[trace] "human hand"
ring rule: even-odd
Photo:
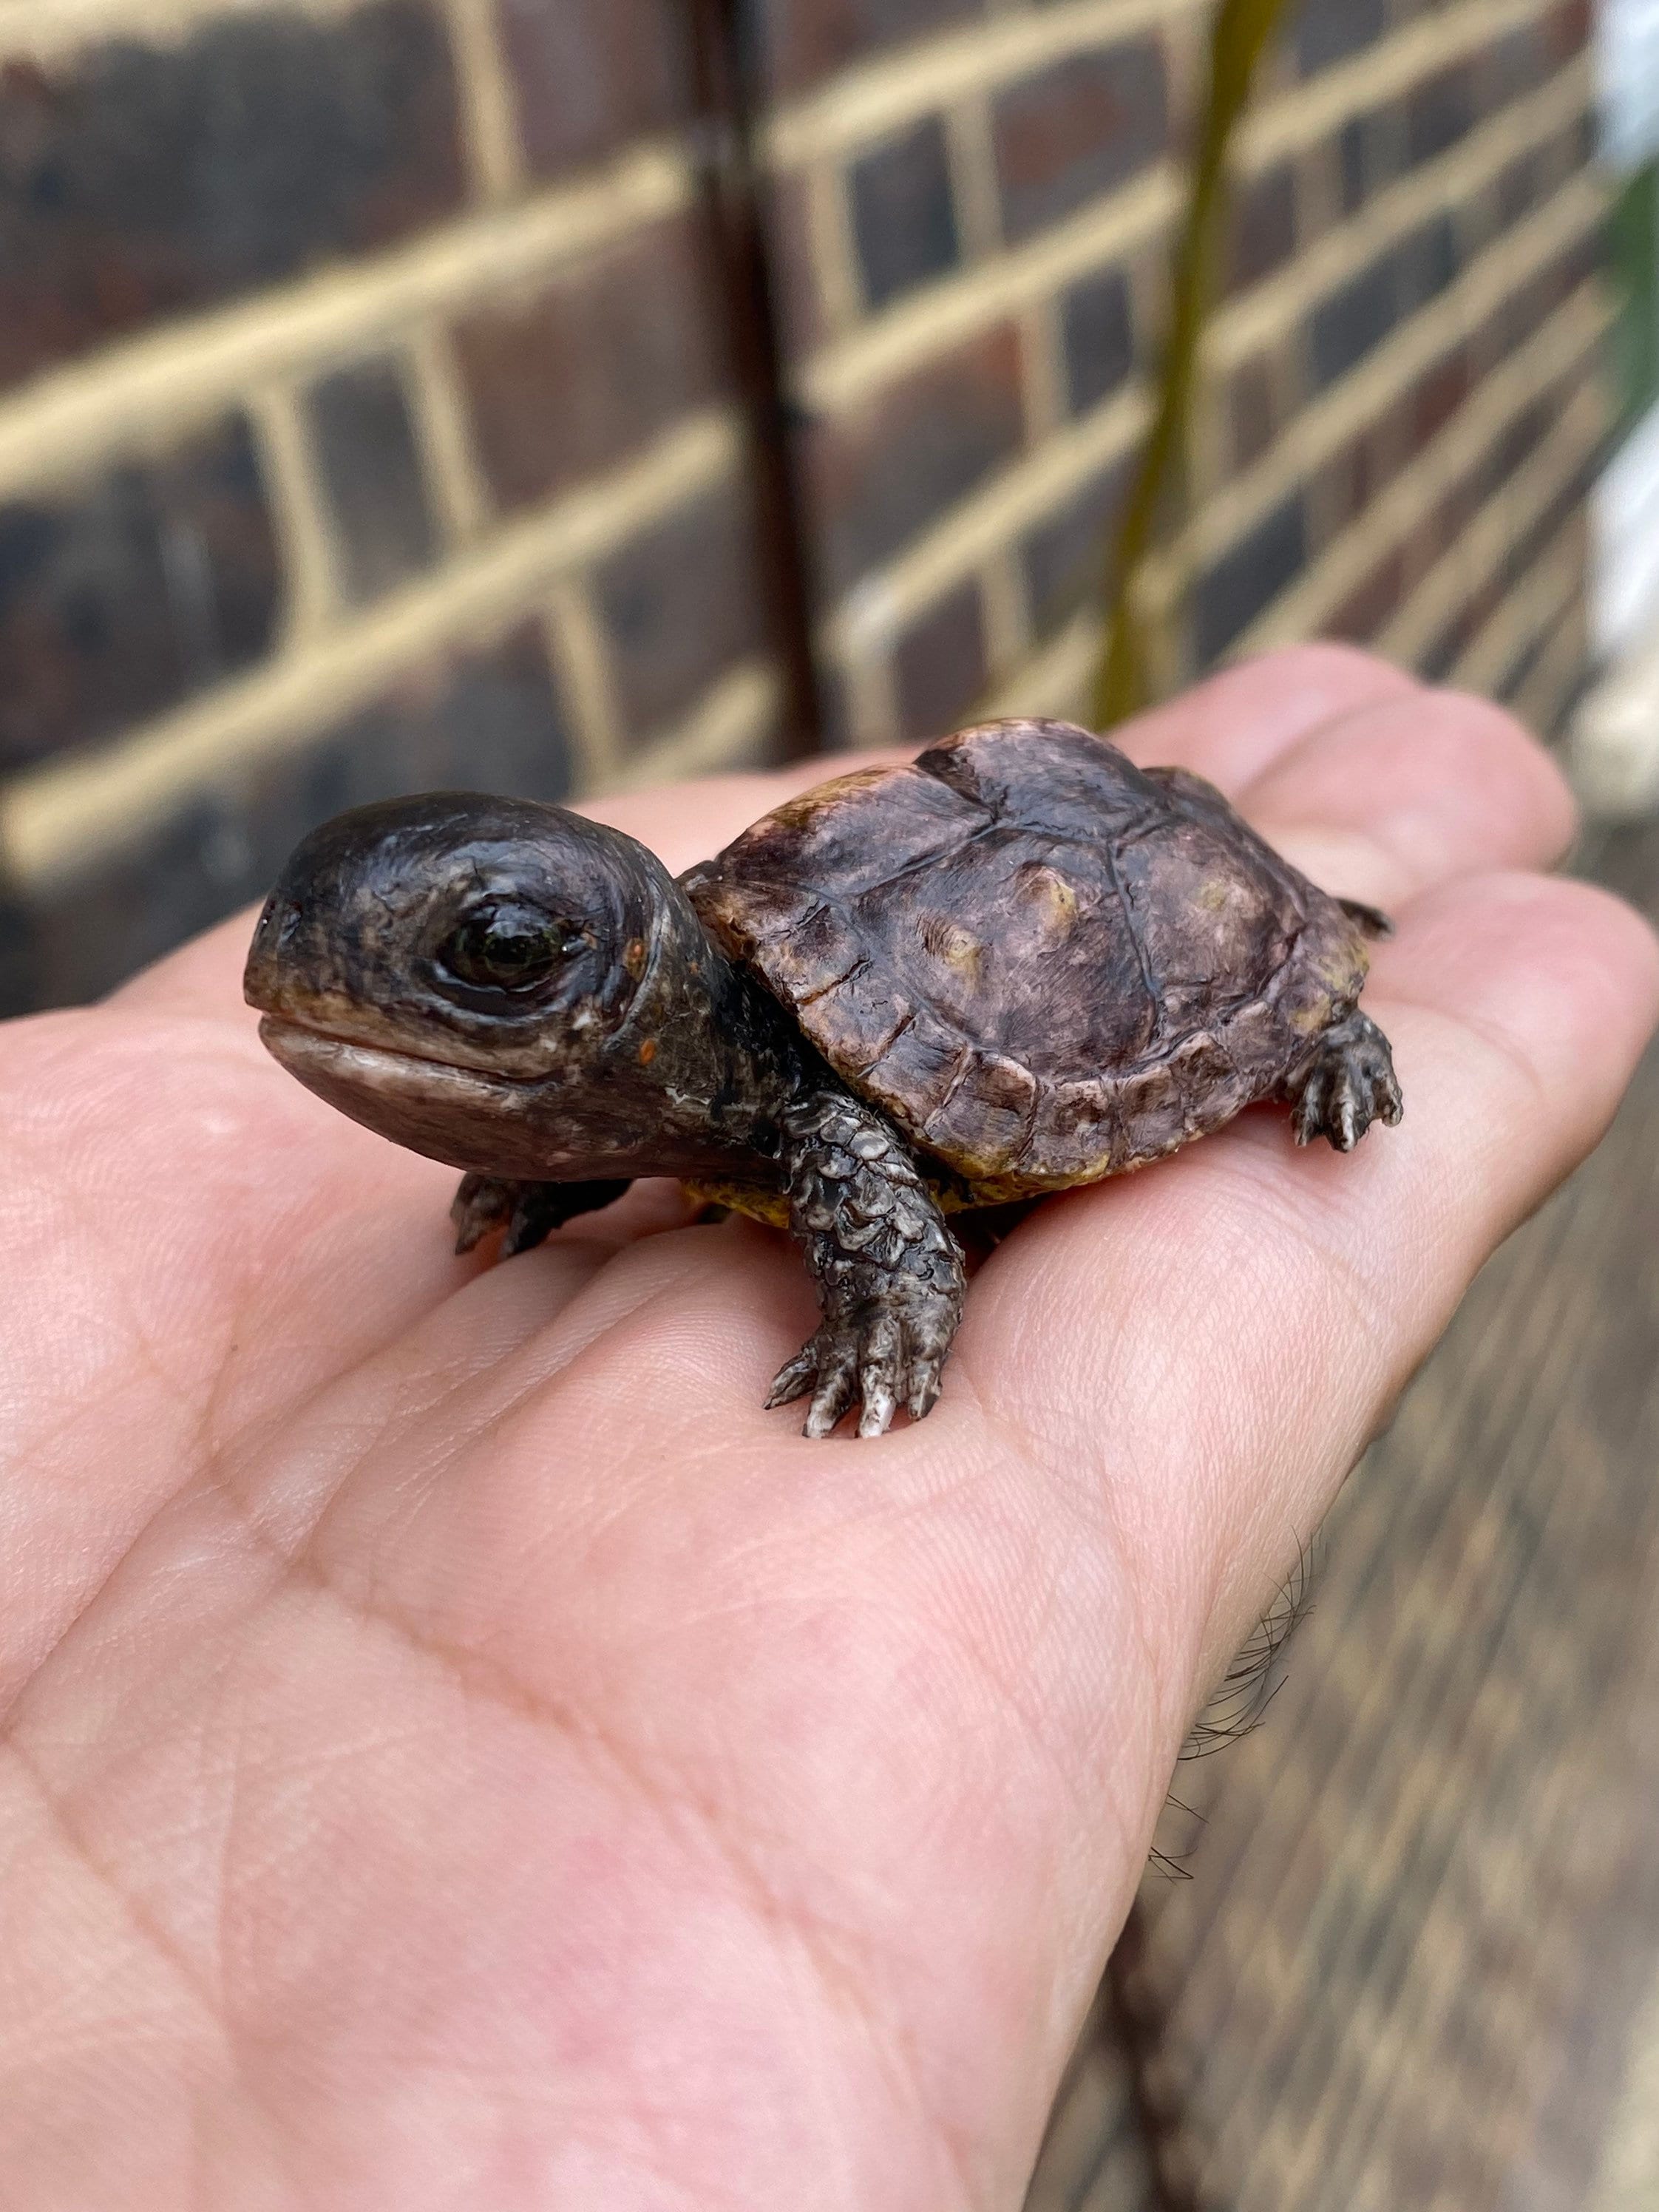
[[[1396,914],[1365,999],[1395,1044],[1407,1118],[1346,1158],[1295,1152],[1283,1111],[1257,1112],[1146,1174],[1048,1201],[979,1271],[939,1407],[879,1443],[813,1444],[761,1404],[769,1376],[812,1325],[811,1288],[787,1242],[742,1222],[695,1228],[661,1185],[494,1269],[449,1252],[451,1176],[332,1115],[265,1058],[238,990],[246,918],[166,961],[94,1010],[47,1016],[0,1032],[0,1217],[7,1268],[0,1455],[0,2167],[8,2212],[440,2212],[938,2211],[1017,2207],[1059,2073],[1133,1889],[1191,1714],[1492,1247],[1598,1138],[1655,1018],[1659,954],[1638,920],[1600,892],[1520,872],[1559,854],[1571,822],[1555,770],[1501,715],[1335,648],[1310,648],[1236,670],[1130,729],[1132,751],[1206,774],[1317,881]],[[773,804],[784,780],[735,779],[596,807],[683,867]]]

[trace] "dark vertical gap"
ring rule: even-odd
[[[791,437],[782,352],[763,210],[763,186],[756,141],[762,103],[757,59],[747,0],[690,0],[704,197],[711,216],[729,341],[747,422],[763,590],[782,678],[783,751],[789,757],[807,756],[822,749],[823,715],[814,653],[806,532]]]
[[[1105,2021],[1126,2063],[1133,2109],[1152,2172],[1153,2212],[1204,2212],[1214,2201],[1201,2191],[1188,2134],[1188,2119],[1178,2099],[1170,2101],[1162,2093],[1156,2069],[1163,2022],[1162,2011],[1151,1974],[1150,1948],[1144,1908],[1136,1897],[1107,1965]]]

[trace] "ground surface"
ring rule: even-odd
[[[1311,1610],[1294,1636],[1266,1725],[1176,1783],[1201,1820],[1170,1814],[1166,1838],[1192,1879],[1148,1878],[1112,2005],[1103,2003],[1060,2104],[1027,2212],[1659,2212],[1659,1048],[1655,1049],[1607,1141],[1568,1187],[1494,1259],[1332,1515],[1314,1555]],[[1606,838],[1589,857],[1595,873],[1659,915],[1659,826]],[[1148,2136],[1159,2143],[1160,2184],[1149,2174]],[[1125,2039],[1144,2053],[1132,2079]]]

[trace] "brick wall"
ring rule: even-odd
[[[812,599],[792,627],[730,252],[702,165],[721,153],[692,35],[723,9],[676,0],[0,0],[0,999],[12,1005],[85,994],[257,890],[305,826],[345,803],[422,783],[471,781],[547,795],[767,755],[815,736],[788,673],[811,644],[828,741],[925,735],[988,703],[1076,712],[1086,694],[1106,531],[1145,423],[1180,158],[1200,88],[1208,0],[747,0],[797,548]],[[1547,726],[1581,663],[1582,497],[1602,432],[1583,0],[1310,0],[1286,33],[1239,147],[1224,296],[1208,331],[1188,504],[1143,580],[1139,600],[1168,684],[1230,652],[1318,629],[1368,640],[1427,671],[1503,692]]]
[[[1425,672],[1500,693],[1550,727],[1583,662],[1583,500],[1607,420],[1595,359],[1607,313],[1595,276],[1601,197],[1590,177],[1585,0],[1311,0],[1291,17],[1237,145],[1222,296],[1207,329],[1187,499],[1137,595],[1168,688],[1231,653],[1322,631],[1374,644]],[[818,587],[818,639],[833,727],[860,742],[923,735],[981,702],[1079,712],[1095,659],[1104,538],[1145,425],[1180,173],[1202,85],[1209,7],[1197,0],[1072,0],[1072,5],[989,8],[940,0],[770,0],[773,100],[767,130]]]
[[[12,1003],[92,990],[257,890],[306,826],[345,803],[423,783],[482,782],[543,794],[766,752],[775,741],[779,693],[723,298],[694,150],[697,80],[678,0],[331,0],[225,7],[217,0],[34,0],[0,7],[0,818]]]

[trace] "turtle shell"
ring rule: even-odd
[[[1347,915],[1252,832],[1215,788],[1178,769],[1139,769],[1111,743],[1066,723],[1015,720],[986,724],[949,738],[908,765],[862,769],[820,786],[771,812],[682,881],[707,927],[781,1001],[835,1071],[990,1203],[1092,1180],[1160,1157],[1281,1087],[1319,1030],[1352,1009],[1367,971],[1364,939]]]

